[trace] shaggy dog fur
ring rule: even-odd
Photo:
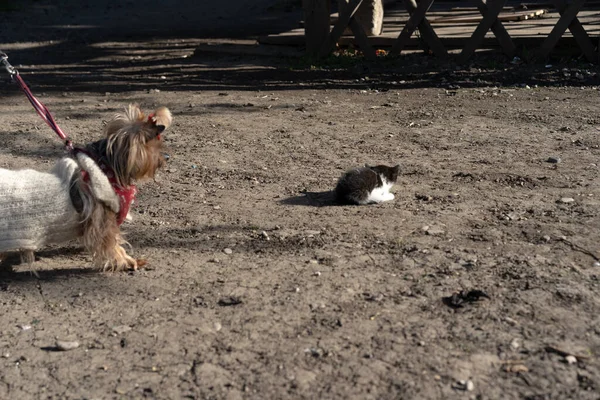
[[[172,117],[170,111],[162,106],[149,116],[144,115],[137,105],[130,105],[124,114],[117,115],[106,126],[106,137],[83,148],[76,148],[73,154],[60,160],[50,173],[27,170],[16,171],[0,170],[0,206],[14,209],[9,217],[0,218],[0,252],[20,251],[24,262],[33,263],[34,252],[47,244],[64,242],[76,238],[80,238],[84,246],[93,256],[95,264],[105,270],[137,269],[143,262],[130,257],[123,247],[124,242],[119,227],[126,215],[135,192],[134,184],[145,179],[152,179],[159,168],[164,164],[162,132],[171,125]],[[33,214],[37,217],[15,221],[14,215]],[[34,182],[44,181],[45,185],[27,184],[28,177]],[[43,194],[49,190],[53,191],[51,197]],[[35,204],[30,201],[38,191]],[[45,209],[53,211],[48,213],[44,215]]]

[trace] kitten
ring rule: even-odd
[[[344,204],[353,204],[362,205],[389,201],[394,199],[394,195],[389,192],[393,185],[397,179],[400,166],[389,167],[384,165],[380,165],[372,167],[366,166],[362,168],[355,168],[345,173],[339,180],[335,189],[335,193],[337,201]]]

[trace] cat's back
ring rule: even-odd
[[[367,199],[370,192],[377,187],[379,179],[377,174],[372,169],[365,167],[361,168],[354,168],[344,173],[338,181],[335,191],[336,198],[338,202],[348,204],[361,204]]]

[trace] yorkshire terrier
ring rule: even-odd
[[[50,172],[41,172],[29,169],[16,171],[0,169],[0,253],[20,251],[22,261],[32,264],[34,260],[34,252],[47,245],[62,243],[79,238],[86,249],[92,254],[95,264],[105,270],[136,269],[146,261],[131,258],[122,246],[126,243],[120,232],[120,225],[128,216],[130,206],[136,194],[135,182],[154,178],[156,171],[164,165],[162,132],[171,125],[172,117],[169,109],[162,107],[146,117],[137,105],[129,105],[124,114],[117,115],[105,126],[106,137],[81,148],[75,148],[70,155],[59,160]]]

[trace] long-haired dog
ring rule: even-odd
[[[70,156],[61,158],[50,172],[41,172],[29,169],[16,171],[0,169],[0,253],[19,251],[23,261],[31,264],[34,260],[34,252],[47,245],[60,243],[79,238],[85,247],[93,256],[95,264],[105,270],[137,269],[138,261],[128,255],[123,247],[124,241],[120,232],[120,225],[126,218],[136,192],[135,183],[155,176],[156,171],[164,164],[162,132],[171,125],[172,119],[170,111],[163,107],[148,116],[144,115],[137,105],[130,105],[124,114],[117,115],[105,126],[106,137],[82,148],[76,148]]]

